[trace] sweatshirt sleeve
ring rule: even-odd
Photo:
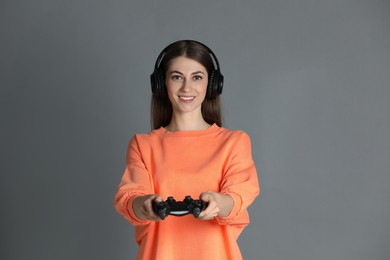
[[[133,200],[138,196],[153,194],[154,192],[152,179],[142,159],[142,157],[137,140],[135,135],[130,141],[128,147],[126,159],[126,167],[115,196],[114,201],[114,207],[122,216],[132,224],[136,226],[139,225],[144,225],[150,223],[150,221],[138,219],[132,208]]]
[[[260,189],[255,165],[252,159],[251,144],[250,138],[246,133],[239,131],[237,136],[232,141],[231,154],[221,186],[220,192],[231,196],[234,201],[234,205],[228,217],[220,218],[216,218],[219,224],[228,224],[245,225],[249,224],[249,216],[247,210],[248,207],[260,193]]]

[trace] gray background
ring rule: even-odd
[[[173,41],[186,38],[199,40],[209,45],[219,58],[225,79],[223,98],[225,127],[245,129],[252,138],[253,155],[259,171],[262,193],[250,209],[252,223],[238,239],[245,259],[289,260],[316,259],[390,260],[390,135],[390,50],[390,2],[377,0],[281,1],[130,1],[44,0],[26,1],[0,0],[1,165],[0,259],[133,259],[137,249],[133,237],[133,229],[112,207],[113,198],[125,165],[125,154],[128,141],[134,133],[149,131],[150,75],[156,58],[163,47]]]

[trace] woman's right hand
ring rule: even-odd
[[[152,205],[152,201],[157,202],[162,202],[163,200],[161,196],[154,194],[149,194],[151,195],[140,196],[135,198],[132,205],[133,209],[134,212],[139,219],[146,220],[159,221],[161,220],[159,216],[154,213]]]

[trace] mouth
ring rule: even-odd
[[[195,96],[179,96],[179,99],[184,102],[190,102],[195,99]]]

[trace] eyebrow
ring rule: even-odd
[[[192,75],[196,74],[200,74],[207,75],[202,71],[197,71],[190,74],[192,74]],[[169,74],[177,73],[183,75],[183,73],[179,71],[175,71],[177,70],[169,72]]]

